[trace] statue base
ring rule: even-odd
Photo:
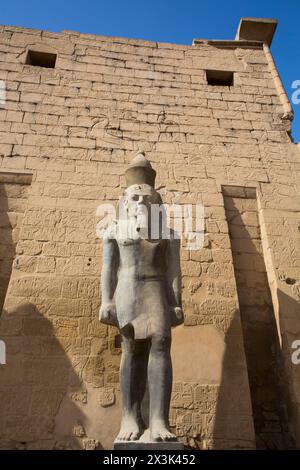
[[[114,444],[113,450],[148,450],[177,451],[184,450],[184,446],[183,443],[176,441],[167,441],[153,442],[131,441],[115,441]]]
[[[159,450],[166,451],[170,450],[171,451],[184,450],[184,446],[182,442],[174,441],[151,441],[150,439],[149,430],[146,430],[139,440],[133,441],[115,441],[114,443],[113,450]]]

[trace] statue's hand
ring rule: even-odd
[[[103,323],[115,326],[118,326],[118,322],[117,317],[115,304],[113,303],[106,303],[101,305],[99,312],[99,320]]]
[[[178,307],[170,307],[171,319],[171,324],[172,326],[176,326],[182,324],[184,321],[184,316],[182,308],[177,306]]]

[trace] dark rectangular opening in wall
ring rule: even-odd
[[[207,82],[208,85],[219,86],[233,86],[234,84],[234,74],[233,72],[214,70],[206,70],[206,74]]]
[[[52,53],[35,51],[29,50],[27,55],[26,62],[27,65],[31,65],[36,66],[48,68],[55,68],[55,66],[57,55]]]

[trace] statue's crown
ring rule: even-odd
[[[125,173],[127,187],[128,187],[134,184],[147,184],[154,188],[156,172],[152,167],[149,161],[145,158],[145,154],[143,152],[139,152],[133,159]]]

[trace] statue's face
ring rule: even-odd
[[[160,225],[157,226],[157,222],[159,225],[160,216],[156,217],[154,212],[163,204],[159,193],[154,190],[154,188],[146,184],[135,184],[128,187],[120,201],[119,208],[119,237],[124,239],[128,238],[132,239],[141,238],[158,238],[159,229]],[[154,235],[152,229],[154,229],[157,228]],[[157,205],[156,208],[152,206]],[[151,219],[153,216],[153,222]]]
[[[136,218],[140,216],[145,217],[151,215],[151,204],[160,204],[161,202],[159,194],[150,186],[146,184],[137,184],[131,186],[127,188],[123,197],[123,206],[127,213],[127,218]]]

